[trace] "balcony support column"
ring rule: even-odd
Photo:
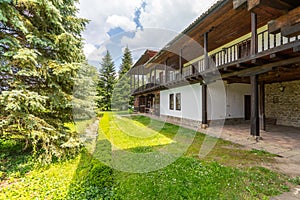
[[[258,87],[258,75],[252,75],[250,76],[251,84],[251,135],[257,137],[255,138],[259,138],[260,134],[259,119],[259,107],[258,102],[259,104]]]
[[[154,85],[156,85],[156,72],[157,66],[155,64],[154,71]]]
[[[133,77],[134,81],[133,79],[134,85],[134,92],[136,89],[136,75],[134,73]]]
[[[201,127],[202,129],[206,129],[208,127],[207,112],[207,86],[204,82],[202,85],[202,122]]]
[[[144,90],[145,86],[145,79],[144,81],[145,77],[145,73],[144,75],[145,67],[146,66],[142,65],[142,87]]]
[[[132,74],[130,72],[130,90],[132,94],[133,92],[133,87]],[[132,70],[131,71],[132,73]]]
[[[259,101],[259,110],[260,126],[260,130],[266,131],[264,130],[266,130],[265,115],[265,83],[263,82],[260,83]]]
[[[208,32],[204,33],[204,70],[205,70],[209,69],[209,65],[208,52]]]
[[[168,79],[167,81],[168,76],[168,72],[167,63],[168,58],[167,60],[166,58],[165,63],[165,83],[167,83]]]
[[[258,50],[258,46],[257,31],[257,14],[253,12],[251,12],[251,48],[250,52],[251,56],[257,55],[256,54]]]
[[[179,54],[179,66],[180,78],[182,78],[182,52],[183,48],[181,48]]]
[[[140,67],[137,67],[138,72],[137,73],[137,79],[138,77],[137,84],[137,88],[141,87],[140,86],[140,74],[139,76],[140,72]]]

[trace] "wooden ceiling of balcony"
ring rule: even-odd
[[[164,63],[165,59],[168,58],[178,65],[180,49],[184,48],[183,55],[186,61],[196,58],[203,54],[203,49],[199,48],[194,48],[198,45],[203,46],[203,35],[205,32],[209,32],[208,41],[208,47],[210,51],[230,42],[250,32],[251,30],[251,12],[248,10],[247,3],[237,9],[233,9],[233,0],[226,0],[228,1],[223,1],[215,8],[202,16],[193,23],[188,28],[185,36],[180,36],[161,52],[160,55],[155,57],[151,62],[158,63]],[[284,0],[273,0],[270,4],[270,0],[247,0],[250,1],[257,1],[261,3],[251,10],[257,14],[258,28],[267,24],[268,22],[277,18],[283,14],[288,12],[288,9],[299,5],[300,1]],[[279,6],[279,2],[284,2],[286,6]],[[188,52],[188,54],[184,55],[184,51]]]

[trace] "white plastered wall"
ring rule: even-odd
[[[237,83],[233,84],[223,84],[223,81],[218,81],[208,85],[208,98],[207,102],[208,108],[208,120],[214,120],[228,118],[244,118],[244,95],[250,95],[250,85]],[[160,111],[161,115],[165,115],[170,116],[195,120],[201,121],[202,117],[202,98],[201,100],[202,89],[200,83],[196,84],[174,88],[166,90],[160,92]],[[176,95],[176,93],[181,93],[181,110],[179,111],[176,110],[175,99],[174,102],[174,109],[172,110],[169,109],[169,95],[172,94]]]
[[[202,115],[201,106],[202,105],[201,94],[202,91],[199,83],[197,84],[189,85],[170,89],[166,90],[160,92],[160,113],[161,115],[165,115],[188,119],[197,120],[201,119]],[[169,107],[169,95],[173,93],[175,98],[176,93],[181,93],[181,109],[180,111],[176,110],[176,106],[175,99],[174,100],[174,110],[170,110]]]

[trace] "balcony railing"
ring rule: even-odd
[[[209,66],[213,66],[220,67],[224,65],[232,63],[240,59],[245,58],[250,56],[251,46],[251,38],[249,37],[237,43],[230,46],[222,48],[221,50],[210,55]],[[182,76],[179,70],[170,71],[164,72],[163,77],[155,79],[155,84],[152,79],[153,84],[148,83],[146,87],[141,88],[146,88],[153,87],[158,85],[181,80],[188,76],[194,75],[196,73],[200,73],[206,70],[205,68],[204,57],[197,61],[192,64],[187,66],[182,69]],[[275,34],[269,34],[267,30],[260,32],[257,36],[257,41],[258,45],[257,52],[260,53],[270,49],[278,47],[300,39],[300,35],[293,37],[288,38],[281,35],[281,33]],[[166,81],[164,77],[167,77]],[[164,75],[167,73],[167,76]]]

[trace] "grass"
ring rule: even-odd
[[[271,196],[276,195],[288,190],[288,177],[259,166],[265,163],[272,163],[275,156],[267,152],[254,150],[250,151],[243,150],[240,146],[221,140],[209,139],[216,143],[211,152],[204,158],[198,158],[199,150],[205,138],[205,135],[170,124],[154,120],[141,116],[128,117],[114,116],[110,113],[104,113],[100,123],[99,133],[94,153],[92,154],[85,150],[76,158],[68,161],[53,164],[47,167],[39,168],[32,168],[30,162],[21,162],[15,166],[11,173],[4,172],[6,178],[0,181],[0,199],[267,199]],[[165,167],[148,173],[133,173],[121,171],[109,167],[102,163],[110,165],[117,163],[112,162],[121,150],[128,152],[141,153],[160,153],[168,146],[172,147],[168,149],[170,154],[179,155],[175,148],[180,147],[185,147],[186,143],[190,143],[181,156],[176,161]],[[1,154],[3,149],[6,154],[5,159],[1,158],[1,166],[5,160],[7,169],[11,169],[9,164],[13,164],[16,160],[6,160],[16,153],[18,144],[1,141]],[[124,166],[132,164],[126,162],[126,155],[125,158],[120,159]],[[290,182],[297,184],[300,179],[291,179]],[[15,172],[21,172],[21,176],[16,176]],[[156,163],[145,163],[150,166]]]

